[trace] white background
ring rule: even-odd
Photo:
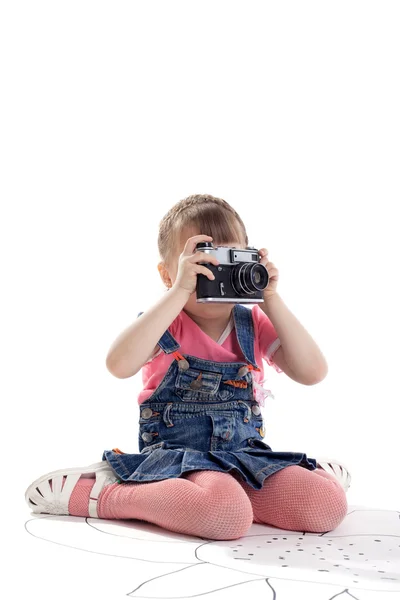
[[[267,367],[268,383],[276,397],[265,406],[266,440],[274,450],[305,451],[309,457],[334,457],[348,466],[353,478],[347,502],[398,510],[399,296],[398,204],[399,200],[399,11],[398,2],[176,2],[79,2],[7,2],[0,9],[1,97],[2,390],[3,475],[14,482],[3,501],[29,516],[23,493],[30,482],[48,471],[100,461],[104,449],[118,447],[125,452],[137,452],[138,410],[136,397],[141,387],[141,374],[125,380],[114,378],[104,365],[108,349],[119,333],[165,292],[157,270],[158,222],[174,203],[193,193],[209,193],[229,201],[244,219],[252,246],[268,248],[270,259],[280,271],[278,293],[320,346],[330,366],[327,378],[315,387],[301,385]]]

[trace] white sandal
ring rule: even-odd
[[[27,489],[25,493],[25,498],[28,505],[34,513],[41,513],[63,515],[69,515],[68,508],[69,500],[72,492],[76,484],[81,477],[87,478],[91,476],[95,475],[96,481],[91,491],[88,510],[90,516],[99,518],[97,512],[97,500],[104,486],[119,481],[119,479],[106,461],[102,461],[82,468],[69,468],[51,472],[42,476],[31,484]],[[52,490],[48,481],[52,480]],[[67,478],[62,486],[63,477]]]
[[[335,476],[341,484],[346,492],[350,486],[351,480],[351,476],[349,471],[347,467],[341,462],[335,459],[322,458],[317,459],[317,467],[322,469],[331,474]]]

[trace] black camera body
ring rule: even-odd
[[[196,245],[196,250],[215,256],[219,262],[219,265],[203,262],[197,264],[203,264],[214,273],[215,279],[211,281],[205,274],[198,274],[196,292],[197,302],[202,303],[210,302],[241,303],[263,303],[263,290],[268,286],[269,278],[268,272],[264,265],[260,264],[260,257],[257,249],[250,247],[244,249],[232,247],[220,246],[214,247],[211,242],[201,242]]]

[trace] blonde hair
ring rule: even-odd
[[[213,244],[223,245],[236,240],[242,240],[247,247],[248,237],[243,221],[235,210],[223,199],[207,194],[195,194],[179,201],[167,212],[160,222],[158,240],[158,246],[160,257],[167,265],[172,258],[178,242],[182,242],[182,235],[185,229],[197,229],[198,233],[208,235],[213,238]]]

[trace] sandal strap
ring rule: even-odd
[[[107,483],[111,483],[117,481],[117,478],[111,473],[113,472],[106,470],[108,471],[96,471],[96,481],[91,491],[89,501],[88,510],[90,517],[98,518],[97,507],[98,498],[102,490]]]

